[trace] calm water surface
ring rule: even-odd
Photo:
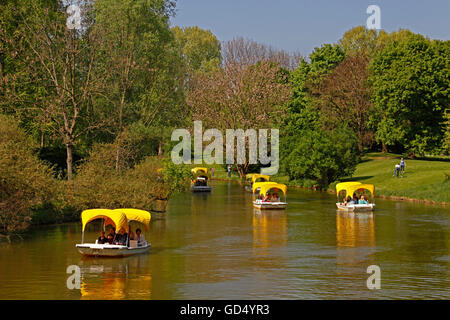
[[[153,219],[147,236],[153,245],[148,254],[125,258],[82,258],[75,248],[81,237],[81,223],[42,227],[28,233],[24,241],[0,245],[0,299],[269,299],[450,299],[450,208],[428,206],[413,203],[377,200],[377,208],[374,214],[348,214],[335,212],[335,195],[289,189],[287,211],[259,213],[252,208],[250,195],[237,183],[215,182],[212,194],[180,194],[171,199],[165,219]],[[81,290],[69,290],[66,286],[67,275],[66,268],[70,265],[79,265],[82,273]],[[381,290],[369,290],[366,285],[367,269],[371,264],[381,267]],[[98,238],[99,225],[89,226],[86,241]]]

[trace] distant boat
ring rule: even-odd
[[[257,193],[260,197],[264,197],[267,195],[272,196],[280,191],[284,194],[285,201],[281,201],[280,197],[276,200],[270,200],[266,201],[259,199],[253,200],[253,207],[257,209],[264,210],[269,210],[286,209],[287,205],[287,186],[283,184],[279,184],[275,182],[257,182],[253,184],[253,194]]]
[[[151,217],[150,213],[144,210],[134,209],[117,209],[113,210],[109,209],[91,209],[83,211],[81,215],[82,225],[82,239],[81,244],[76,244],[76,247],[81,254],[85,256],[102,257],[124,257],[147,252],[150,250],[151,244],[144,240],[140,241],[127,239],[126,241],[127,245],[115,244],[99,244],[97,239],[94,243],[84,243],[84,233],[86,225],[91,222],[98,219],[103,219],[103,229],[108,225],[112,225],[117,231],[124,227],[124,230],[128,230],[128,223],[131,221],[137,222],[143,225],[146,231],[148,228]]]
[[[253,188],[252,187],[255,182],[266,182],[270,181],[270,176],[266,175],[256,174],[257,173],[246,174],[245,186],[245,190],[248,192],[253,192]]]
[[[203,168],[197,167],[191,170],[194,176],[194,178],[191,183],[192,185],[191,190],[194,192],[211,192],[212,188],[212,187],[208,185],[208,181],[212,178],[207,168]]]
[[[336,205],[339,210],[354,212],[372,212],[375,208],[375,188],[373,184],[363,184],[360,182],[352,181],[354,182],[348,182],[338,183],[336,186],[336,190],[338,201]],[[353,199],[353,194],[359,195],[358,200],[363,193],[364,195],[364,191],[369,191],[371,195],[372,199],[372,203],[356,204],[351,202],[347,203],[339,201],[340,193],[345,191],[344,199],[349,196]]]

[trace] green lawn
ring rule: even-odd
[[[376,153],[365,154],[362,162],[358,165],[353,177],[341,180],[344,181],[359,181],[374,184],[376,188],[376,195],[396,196],[450,203],[450,181],[446,179],[446,175],[450,175],[450,161],[429,160],[413,160],[405,159],[406,165],[406,174],[402,177],[393,177],[394,165],[400,161],[401,155]]]
[[[376,195],[406,197],[408,198],[450,203],[450,180],[446,180],[446,175],[450,175],[450,159],[443,158],[442,160],[432,158],[425,160],[412,160],[405,158],[406,166],[406,172],[403,177],[393,177],[393,173],[395,164],[400,162],[401,155],[386,153],[370,153],[365,155],[352,176],[341,180],[342,181],[357,181],[374,184],[376,189]],[[228,179],[226,169],[221,165],[214,164],[212,165],[202,164],[204,165],[190,165],[193,167],[206,167],[215,169],[214,178],[219,179]],[[290,182],[287,176],[276,175],[271,180],[290,185],[296,185],[295,181]],[[239,176],[237,172],[232,172],[232,180],[239,180]],[[336,183],[334,183],[329,186],[333,190]]]

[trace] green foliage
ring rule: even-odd
[[[133,167],[126,167],[121,170],[117,170],[115,158],[117,150],[117,146],[113,144],[104,144],[102,145],[96,145],[92,150],[87,160],[78,167],[78,172],[72,184],[69,185],[68,203],[76,209],[81,210],[92,208],[119,208],[128,207],[139,208],[147,210],[152,210],[156,200],[167,200],[169,195],[172,191],[171,186],[166,184],[160,177],[158,170],[161,166],[159,157],[147,157]]]
[[[339,129],[332,132],[306,129],[298,132],[290,138],[291,146],[284,145],[283,149],[287,152],[282,158],[283,171],[287,173],[292,180],[312,180],[322,188],[327,187],[329,183],[339,178],[352,174],[358,162],[358,155],[357,146],[358,142],[353,133],[343,129]]]
[[[390,146],[397,144],[402,144],[408,149],[421,155],[427,152],[434,152],[441,147],[443,139],[443,131],[444,113],[449,104],[450,91],[450,41],[431,41],[420,35],[413,35],[400,42],[395,40],[389,44],[375,56],[371,64],[369,78],[374,90],[374,102],[377,112],[373,114],[372,121],[377,127],[376,137],[378,141]]]
[[[5,233],[13,232],[23,230],[27,228],[31,221],[32,209],[45,205],[51,205],[55,207],[61,207],[61,187],[57,180],[53,177],[53,172],[49,167],[40,161],[33,151],[35,146],[25,133],[12,118],[0,114],[0,232]]]
[[[170,159],[164,159],[163,164],[163,169],[161,170],[163,177],[164,184],[168,186],[171,193],[178,192],[186,191],[190,186],[190,182],[193,178],[193,176],[189,166],[183,164],[179,165],[175,165]]]
[[[186,27],[182,28],[178,27],[171,28],[174,34],[178,45],[182,53],[182,55],[187,62],[187,66],[190,71],[198,71],[198,70],[206,72],[217,70],[221,62],[221,44],[211,31],[202,29],[196,26],[191,27]]]

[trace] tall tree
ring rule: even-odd
[[[205,71],[205,72],[217,70],[221,63],[221,43],[211,31],[202,29],[196,26],[182,28],[177,26],[172,28],[176,41],[183,57],[185,58],[188,71],[191,75],[195,71]]]
[[[96,76],[102,83],[103,96],[97,102],[112,112],[107,116],[111,121],[111,130],[114,136],[118,137],[126,127],[133,126],[136,122],[140,122],[140,127],[155,133],[159,132],[162,125],[167,126],[171,119],[176,119],[179,113],[183,96],[180,58],[177,54],[172,33],[169,27],[169,19],[173,12],[173,2],[164,0],[98,0],[95,4],[94,8],[96,20],[93,31],[99,41],[99,48],[101,59],[97,65]],[[116,154],[116,169],[119,169],[120,147]],[[162,144],[162,136],[158,141]]]
[[[371,101],[371,91],[367,83],[368,71],[368,56],[360,51],[346,58],[334,69],[332,73],[325,77],[317,87],[310,89],[318,96],[317,105],[324,128],[328,129],[345,124],[349,126],[357,135],[359,152],[362,153],[365,146],[370,146],[373,141],[373,133],[369,127],[369,118],[373,110],[373,105]]]
[[[43,107],[38,111],[43,113],[43,118],[48,119],[53,132],[59,136],[66,148],[67,154],[67,177],[71,181],[73,169],[73,149],[79,138],[86,131],[98,126],[98,123],[90,123],[90,114],[93,110],[89,108],[91,95],[96,89],[92,75],[96,54],[93,35],[89,28],[90,19],[83,19],[83,26],[81,30],[69,29],[66,23],[66,17],[61,10],[62,6],[46,6],[40,1],[36,2],[30,1],[17,7],[17,27],[12,37],[7,33],[3,33],[3,41],[13,44],[12,48],[18,47],[17,52],[22,53],[15,58],[21,59],[20,70],[15,70],[20,74],[26,74],[30,85],[39,88],[45,88],[45,103],[39,105]],[[18,95],[28,93],[21,90],[19,91],[11,91],[13,100]],[[19,79],[12,77],[8,86],[14,87]],[[8,55],[15,55],[14,51],[9,51]],[[89,2],[85,1],[86,6],[89,6]]]
[[[284,115],[283,105],[287,102],[290,96],[290,89],[286,79],[286,75],[282,72],[279,66],[266,61],[261,61],[255,65],[243,66],[236,62],[229,62],[221,69],[211,74],[197,74],[188,96],[188,102],[192,109],[194,120],[203,120],[207,128],[216,128],[223,131],[227,129],[250,129],[267,128],[279,124]],[[249,159],[247,158],[245,164],[238,164],[237,168],[241,177],[246,173],[249,165]]]
[[[405,41],[393,41],[376,55],[370,66],[370,80],[374,90],[374,102],[377,112],[373,113],[372,121],[377,123],[376,139],[388,146],[401,145],[406,149],[422,155],[426,152],[435,152],[442,144],[444,129],[443,125],[445,111],[449,105],[450,71],[450,41],[431,41],[420,35],[409,36]]]

